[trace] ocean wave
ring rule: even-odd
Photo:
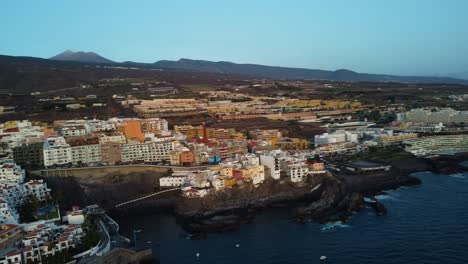
[[[384,194],[375,196],[375,199],[380,200],[393,200],[397,201],[400,199],[396,198],[399,196],[398,195],[390,193],[386,193],[388,194]]]
[[[349,228],[352,226],[341,221],[336,221],[338,222],[331,222],[323,225],[321,229],[321,231],[330,231],[343,228]]]
[[[468,175],[468,173],[457,173],[455,174],[450,174],[449,177],[460,179],[466,179]]]

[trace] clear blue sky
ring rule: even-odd
[[[93,51],[115,61],[132,60],[142,62],[152,62],[163,59],[178,59],[182,57],[195,59],[218,60],[325,69],[331,70],[345,68],[361,72],[429,75],[468,72],[468,0],[270,0],[121,0],[82,0],[76,1],[54,0],[11,0],[2,2],[0,6],[0,54],[37,56],[47,58],[68,49],[74,50]]]

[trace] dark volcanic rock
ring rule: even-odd
[[[298,215],[299,219],[308,218],[321,223],[337,220],[346,219],[351,213],[360,209],[363,204],[363,196],[359,193],[355,192],[351,192],[347,185],[343,182],[335,179],[328,179],[323,183],[324,187],[319,199],[300,209]]]
[[[215,211],[210,211],[203,213],[198,213],[191,215],[186,214],[184,215],[178,215],[177,221],[183,228],[189,232],[194,233],[201,233],[220,232],[234,230],[238,228],[242,224],[250,222],[254,216],[251,210],[249,210],[246,208],[241,208],[230,210],[213,212]]]
[[[378,215],[385,215],[387,214],[387,210],[385,206],[382,203],[378,201],[377,200],[374,204],[373,202],[373,206],[372,206],[376,211]]]
[[[463,161],[466,161],[468,158],[468,154],[464,153],[457,155],[442,155],[432,158],[428,160],[431,166],[430,170],[436,173],[443,174],[450,174],[463,172],[468,171],[468,168],[459,164]]]
[[[376,210],[377,215],[384,215],[388,212],[383,204],[377,201],[372,203],[364,202],[364,195],[374,195],[382,192],[382,190],[398,188],[403,185],[414,185],[422,183],[418,178],[405,175],[398,171],[391,171],[360,175],[351,175],[329,176],[321,178],[320,185],[309,192],[297,193],[278,193],[266,198],[261,198],[255,199],[245,204],[223,208],[218,208],[209,210],[200,208],[190,212],[176,212],[178,222],[186,230],[193,233],[221,232],[238,228],[241,224],[250,222],[258,209],[279,205],[285,207],[292,204],[295,206],[301,205],[296,210],[295,220],[299,222],[305,222],[310,220],[322,223],[339,220],[344,221],[354,212],[359,210],[366,205],[370,206]]]
[[[296,208],[294,219],[299,222],[314,221],[321,223],[340,220],[345,221],[353,213],[368,205],[375,209],[378,215],[383,215],[387,213],[385,206],[377,201],[370,203],[364,201],[364,196],[372,196],[380,193],[384,190],[397,188],[403,185],[416,185],[422,183],[418,178],[409,176],[400,170],[391,170],[393,171],[358,175],[349,175],[345,173],[338,175],[324,175],[314,178],[314,181],[309,181],[310,186],[299,188],[288,188],[272,191],[275,187],[283,185],[279,182],[269,183],[274,185],[267,187],[270,191],[259,196],[258,188],[249,193],[247,189],[232,191],[228,194],[222,192],[219,196],[187,201],[180,199],[173,206],[172,211],[175,215],[178,223],[187,231],[193,234],[202,234],[227,231],[236,229],[242,224],[249,223],[258,211],[265,208],[276,207]],[[237,194],[242,191],[245,196],[231,196],[231,194]],[[230,203],[218,203],[225,200]],[[246,197],[253,194],[256,196]]]

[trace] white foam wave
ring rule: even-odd
[[[396,196],[392,194],[386,194],[382,195],[378,195],[374,197],[378,200],[393,200],[397,201],[398,200]]]
[[[454,174],[450,174],[449,176],[453,178],[462,179],[466,179],[468,175],[467,173],[458,173]]]
[[[321,229],[321,231],[330,231],[342,228],[348,228],[352,227],[348,224],[346,224],[341,221],[336,221],[338,222],[331,222],[323,225]]]

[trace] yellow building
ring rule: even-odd
[[[174,128],[175,131],[187,136],[188,139],[198,138],[202,138],[203,136],[203,126],[199,125],[201,126],[182,125],[182,126],[175,125]]]
[[[276,148],[279,148],[285,150],[304,150],[309,148],[310,142],[307,140],[299,138],[273,138],[271,141],[272,146]]]
[[[217,128],[206,128],[206,132],[208,139],[212,138],[213,139],[246,139],[246,137],[243,133],[237,132],[234,128],[229,129]],[[204,138],[204,128],[202,125],[198,126],[184,125],[186,126],[178,126],[174,126],[174,130],[183,134],[187,136],[188,139],[199,138]]]
[[[361,103],[352,101],[340,100],[324,100],[315,99],[311,100],[286,100],[278,102],[274,105],[279,106],[301,108],[309,108],[330,109],[354,108],[362,106],[361,105]]]
[[[247,139],[246,135],[240,132],[236,132],[232,134],[231,135],[231,139],[241,140],[243,139]]]
[[[379,140],[383,143],[387,143],[398,142],[406,140],[413,139],[418,137],[418,134],[416,133],[399,133],[401,134],[396,134],[392,136],[382,136]]]
[[[255,176],[260,174],[264,174],[265,172],[265,167],[262,165],[254,165],[243,169],[241,169],[243,177],[247,178],[251,178]]]
[[[234,179],[226,179],[224,180],[224,184],[227,188],[227,186],[232,186],[236,185],[236,180]]]
[[[16,128],[17,126],[17,122],[15,121],[8,121],[4,123],[4,127],[5,129],[9,129]]]
[[[170,164],[173,165],[180,165],[180,151],[172,151],[170,154]]]

